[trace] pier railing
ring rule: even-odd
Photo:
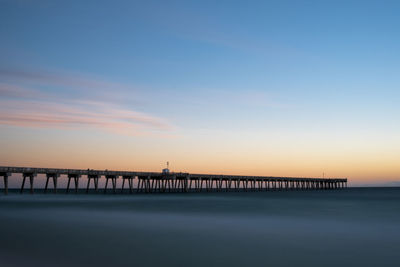
[[[106,180],[104,192],[108,190],[109,181],[111,180],[111,189],[115,194],[117,191],[117,179],[122,179],[122,186],[118,192],[127,192],[131,193],[138,192],[152,193],[157,192],[189,192],[216,191],[220,192],[225,191],[257,191],[280,190],[299,190],[338,189],[347,187],[347,178],[315,178],[293,177],[254,176],[232,175],[197,174],[181,173],[169,173],[125,171],[82,169],[33,168],[31,167],[10,167],[4,166],[0,168],[0,177],[3,177],[4,185],[4,193],[8,194],[8,179],[13,174],[22,174],[23,179],[21,184],[20,193],[24,192],[26,182],[29,181],[29,189],[32,194],[35,190],[34,185],[34,181],[38,174],[43,174],[47,177],[44,192],[47,192],[50,183],[52,181],[54,192],[57,192],[57,181],[64,175],[68,180],[66,190],[67,194],[72,188],[78,193],[79,185],[79,181],[83,175],[87,177],[86,193],[88,192],[92,183],[95,191],[99,191],[98,182],[103,176]]]

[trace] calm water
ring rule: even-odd
[[[51,194],[20,195],[14,192],[8,196],[0,196],[0,252],[1,266],[217,266],[400,266],[400,188],[353,188],[339,191],[320,191],[180,194],[132,195],[78,195]]]

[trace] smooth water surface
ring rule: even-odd
[[[69,194],[37,194],[33,195],[13,193],[7,196],[0,195],[0,250],[1,266],[195,266],[400,266],[400,188],[350,188],[336,191],[303,191],[216,193],[107,195],[99,194]]]

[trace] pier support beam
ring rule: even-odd
[[[79,174],[68,174],[68,180],[66,193],[68,194],[70,189],[71,179],[75,180],[74,181],[75,191],[76,194],[78,192],[79,184],[79,178],[82,176]]]
[[[24,188],[25,184],[27,178],[29,178],[30,186],[30,193],[32,194],[34,193],[34,189],[33,185],[34,181],[34,177],[38,176],[37,175],[36,173],[23,173],[23,179],[20,191],[20,193],[23,193]]]
[[[134,176],[124,176],[122,177],[123,181],[121,191],[122,193],[124,190],[125,181],[128,180],[129,192],[132,193],[133,191],[133,184]]]
[[[98,189],[98,181],[100,177],[100,175],[94,174],[88,174],[87,176],[88,178],[86,192],[87,193],[89,192],[90,182],[92,179],[93,181],[95,191],[99,190]]]
[[[5,172],[0,172],[0,176],[4,177],[3,178],[4,186],[4,194],[7,195],[8,193],[8,177],[11,176],[11,173]]]
[[[57,193],[57,179],[58,179],[60,175],[56,173],[47,173],[46,176],[46,181],[45,188],[44,192],[47,193],[48,186],[50,178],[51,180],[52,178],[53,184],[54,193]]]
[[[142,192],[149,193],[150,191],[151,182],[150,184],[151,177],[150,174],[149,176],[139,176],[138,179],[138,185],[137,192]]]
[[[141,189],[142,178],[140,177],[138,177],[137,192],[139,193]]]
[[[116,192],[116,181],[118,177],[117,175],[106,175],[105,178],[106,178],[106,182],[104,190],[104,193],[106,193],[108,185],[109,178],[110,179],[111,179],[113,191],[114,195]]]

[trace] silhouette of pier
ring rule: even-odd
[[[106,180],[105,186],[103,190],[105,194],[111,188],[113,193],[121,193],[125,192],[134,193],[193,192],[204,192],[247,191],[290,190],[316,190],[339,189],[347,187],[347,178],[308,178],[286,177],[254,176],[232,175],[221,175],[203,174],[151,172],[122,171],[67,169],[39,168],[21,167],[0,167],[0,177],[3,177],[4,185],[4,193],[8,194],[8,185],[9,179],[12,174],[22,174],[22,183],[19,192],[24,193],[26,183],[29,182],[29,192],[33,194],[35,190],[34,185],[34,181],[38,174],[44,174],[46,177],[44,192],[48,191],[51,184],[54,193],[57,193],[57,183],[59,179],[68,178],[66,193],[71,191],[78,192],[80,179],[87,177],[86,192],[89,193],[91,183],[94,187],[93,191],[100,191],[98,182],[103,176]],[[122,184],[121,188],[117,189],[117,179],[122,179]]]

